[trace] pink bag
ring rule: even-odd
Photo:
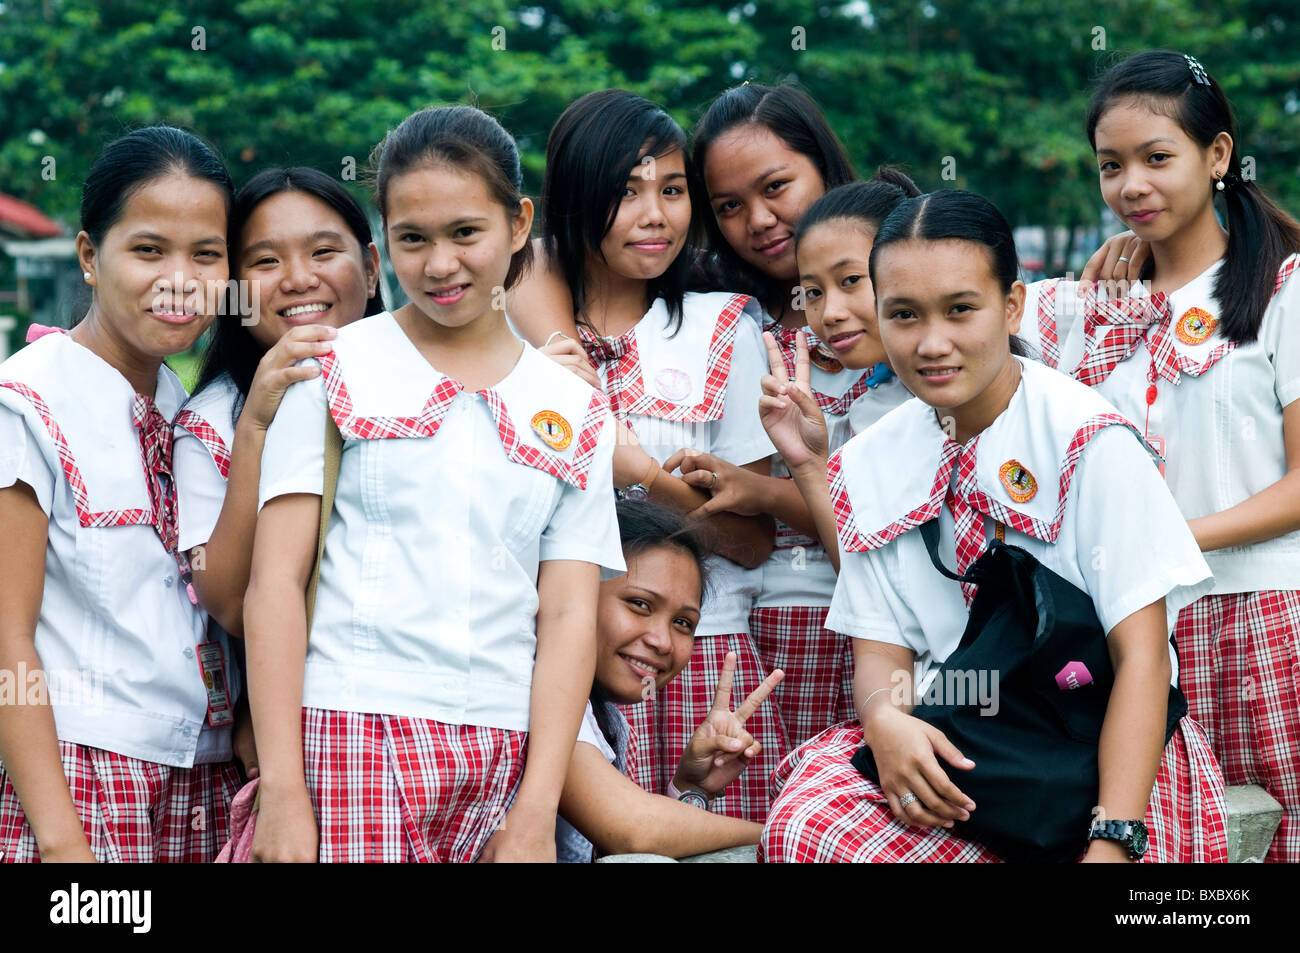
[[[230,839],[215,859],[214,863],[250,863],[257,816],[257,795],[259,780],[255,778],[243,787],[235,796],[230,806]]]

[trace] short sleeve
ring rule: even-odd
[[[588,562],[621,572],[625,569],[615,507],[612,467],[616,428],[612,415],[607,414],[587,476],[586,489],[579,489],[568,483],[561,483],[560,497],[540,540],[539,561],[568,560]]]
[[[48,517],[52,513],[57,474],[43,451],[37,435],[33,433],[27,416],[0,402],[0,488],[7,488],[20,481],[32,487],[42,509]]]
[[[1270,340],[1270,357],[1275,370],[1275,389],[1280,406],[1285,407],[1300,397],[1300,267],[1288,279],[1271,301],[1266,315]]]
[[[263,449],[259,489],[259,510],[269,501],[279,496],[300,493],[322,495],[324,486],[324,450],[327,407],[322,376],[289,385],[267,433]]]
[[[906,602],[904,593],[899,591],[897,584],[903,575],[896,571],[891,572],[888,565],[900,541],[894,541],[882,549],[863,552],[842,552],[840,569],[824,628],[858,638],[899,645],[912,650],[920,658],[928,654],[928,648],[921,624]]]
[[[737,325],[722,417],[712,424],[712,440],[708,450],[725,461],[740,466],[775,455],[776,451],[761,423],[759,412],[759,400],[762,394],[761,379],[769,371],[767,355],[757,323],[742,314]]]
[[[209,541],[224,504],[227,482],[218,469],[211,453],[201,440],[181,428],[177,428],[173,453],[173,469],[176,481],[179,525],[179,549],[186,551]]]
[[[1109,426],[1094,434],[1085,449],[1071,484],[1069,510],[1073,515],[1077,563],[1104,630],[1108,633],[1121,621],[1142,608],[1164,597],[1170,625],[1180,610],[1213,588],[1213,576],[1190,530],[1156,465],[1132,432],[1122,426]]]
[[[590,744],[598,750],[611,763],[616,762],[616,755],[605,738],[596,719],[591,703],[588,700],[578,732],[577,742]]]

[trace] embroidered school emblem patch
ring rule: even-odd
[[[1217,325],[1216,318],[1203,309],[1194,307],[1185,312],[1179,320],[1175,328],[1178,339],[1183,343],[1189,345],[1199,344],[1206,340],[1214,331]]]
[[[1000,467],[999,474],[1002,483],[1013,500],[1018,503],[1025,503],[1032,499],[1037,493],[1037,483],[1031,472],[1015,459],[1006,462]]]
[[[658,393],[668,400],[676,402],[686,399],[691,394],[691,381],[689,375],[684,371],[673,368],[664,368],[657,373],[654,380]]]
[[[571,444],[573,433],[572,427],[566,419],[554,411],[544,410],[534,415],[531,421],[532,428],[542,440],[556,450],[564,450]]]
[[[837,373],[843,369],[843,365],[820,344],[808,353],[812,364],[829,373]]]

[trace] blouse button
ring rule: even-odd
[[[186,647],[183,651],[184,656],[189,659],[194,657],[194,652],[192,648]]]
[[[175,580],[173,576],[169,575],[163,578],[162,582],[165,587],[171,587],[174,583]]]

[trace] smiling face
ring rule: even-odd
[[[825,192],[824,182],[814,163],[805,155],[790,148],[774,133],[764,125],[750,123],[737,126],[718,137],[708,150],[703,171],[711,205],[720,230],[733,250],[747,263],[774,279],[794,281],[797,275],[793,236],[797,223],[809,206]]]
[[[388,251],[399,283],[415,310],[444,328],[463,328],[490,311],[504,288],[512,257],[528,240],[532,217],[532,203],[524,198],[522,212],[514,217],[491,193],[488,185],[480,176],[452,165],[422,165],[392,178],[387,189],[386,231]]]
[[[1026,287],[1017,280],[1009,292],[1003,292],[992,269],[991,253],[981,244],[958,239],[930,241],[914,239],[892,243],[880,249],[876,257],[877,301],[881,337],[892,367],[909,391],[936,409],[940,420],[952,418],[957,441],[964,443],[1005,409],[1019,380],[1018,367],[1009,349],[1009,337],[1019,329]]]
[[[623,704],[638,703],[646,699],[650,683],[656,692],[680,673],[690,660],[695,629],[699,622],[701,595],[700,575],[693,556],[676,546],[657,546],[626,557],[627,572],[600,584],[597,621],[597,646],[596,681],[611,700]]]
[[[690,230],[692,208],[687,188],[684,154],[679,148],[640,163],[630,172],[619,201],[615,219],[601,242],[600,251],[605,266],[622,277],[639,280],[651,280],[663,274],[681,251]]]
[[[92,313],[106,332],[132,353],[157,359],[189,350],[222,306],[229,271],[226,241],[227,201],[225,194],[209,181],[174,172],[145,183],[126,199],[122,215],[95,248],[86,232],[77,235],[77,250],[84,271],[90,272],[94,293]]]
[[[1174,120],[1134,100],[1124,100],[1108,108],[1097,122],[1095,137],[1101,192],[1106,203],[1115,215],[1145,241],[1159,243],[1188,228],[1212,224],[1215,172],[1226,173],[1232,148],[1230,136],[1223,132],[1205,149],[1192,140]]]
[[[798,247],[800,281],[805,293],[807,321],[814,333],[829,347],[844,366],[853,369],[871,368],[887,359],[880,339],[875,304],[875,293],[870,279],[868,266],[875,230],[864,221],[845,219],[830,219],[814,226],[806,232]]]
[[[309,324],[340,327],[363,316],[367,300],[374,294],[378,278],[378,254],[373,242],[363,249],[343,218],[324,202],[307,192],[287,191],[272,195],[256,207],[244,226],[237,262],[239,278],[258,282],[260,313],[258,322],[249,329],[253,336],[265,349],[274,345],[289,328]]]

